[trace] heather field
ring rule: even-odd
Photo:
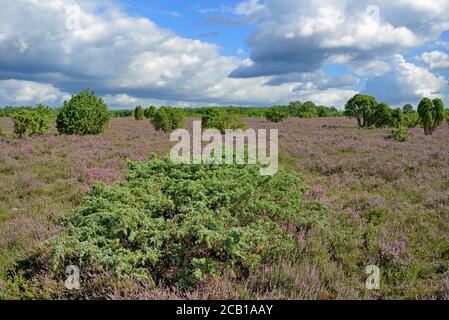
[[[90,290],[77,293],[63,291],[63,284],[50,279],[45,269],[38,270],[31,278],[15,277],[17,268],[26,261],[45,240],[60,232],[58,220],[62,215],[69,215],[91,189],[93,182],[101,181],[111,185],[124,179],[126,159],[144,163],[152,152],[164,156],[170,149],[169,135],[154,130],[150,121],[136,121],[130,118],[114,118],[104,134],[96,136],[60,136],[53,127],[47,135],[21,139],[0,136],[0,298],[66,298],[153,299],[179,298],[196,299],[245,299],[249,298],[292,299],[449,299],[449,196],[449,128],[446,123],[431,136],[425,136],[422,128],[410,129],[410,138],[404,142],[384,139],[390,129],[359,129],[355,120],[343,118],[288,119],[278,124],[259,118],[247,118],[246,123],[253,129],[279,128],[280,162],[289,172],[299,171],[310,188],[303,195],[305,199],[321,203],[327,206],[324,223],[308,228],[286,231],[295,235],[296,248],[274,263],[258,265],[258,269],[242,278],[214,277],[192,290],[179,290],[162,287],[155,289],[133,280],[118,280],[108,273],[85,278],[83,285]],[[367,265],[378,265],[381,271],[381,289],[370,291],[365,286]],[[12,121],[7,118],[0,118],[0,124],[6,133],[12,133]],[[189,118],[187,128],[192,126]]]

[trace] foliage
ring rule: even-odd
[[[111,110],[110,113],[111,117],[119,118],[130,117],[134,115],[133,110]]]
[[[134,116],[137,121],[145,120],[144,119],[145,117],[144,110],[141,106],[137,106],[134,111]]]
[[[14,133],[17,137],[21,138],[29,136],[43,134],[47,131],[50,126],[51,118],[51,112],[49,108],[41,104],[39,104],[36,109],[28,110],[21,110],[14,113],[12,117],[14,128]]]
[[[278,107],[273,107],[267,110],[265,114],[266,117],[269,121],[279,123],[277,122],[281,122],[289,116],[288,112],[285,109],[285,108],[277,106]]]
[[[225,110],[220,108],[209,108],[204,116],[203,115],[202,124],[203,128],[214,128],[219,130],[224,134],[226,129],[246,129],[247,126],[243,119],[240,115],[229,110]]]
[[[370,112],[370,116],[366,121],[366,126],[368,127],[383,128],[390,125],[392,122],[392,114],[389,105],[385,103],[381,103],[379,104],[373,105]]]
[[[185,115],[181,109],[168,107],[162,107],[156,111],[153,117],[151,120],[156,130],[162,130],[165,132],[171,132],[175,130],[183,127],[184,123]]]
[[[420,122],[424,129],[425,134],[429,135],[433,134],[437,127],[441,125],[444,121],[444,102],[440,99],[434,99],[433,101],[428,98],[423,98],[419,104],[418,111]]]
[[[57,116],[56,123],[58,131],[62,134],[71,135],[94,135],[103,133],[109,122],[110,114],[106,104],[101,97],[97,97],[93,91],[88,89],[81,92],[77,95],[72,96],[70,100],[64,102],[64,106]]]
[[[153,106],[148,107],[150,108],[145,109],[144,114],[145,118],[150,119],[152,119],[156,113],[157,111],[157,109]]]
[[[345,106],[345,115],[351,118],[357,119],[358,125],[362,128],[366,128],[370,126],[369,120],[372,118],[373,113],[373,109],[378,105],[376,100],[374,97],[360,94],[357,94],[348,101]]]
[[[404,105],[402,109],[403,113],[408,114],[412,113],[414,112],[414,108],[411,104],[407,104],[405,105]]]
[[[126,176],[126,182],[112,186],[96,183],[89,195],[73,213],[62,220],[64,231],[44,244],[45,252],[51,252],[47,268],[53,270],[56,276],[63,274],[66,264],[76,264],[82,270],[108,270],[114,272],[118,278],[134,278],[148,284],[160,284],[182,288],[193,287],[207,279],[225,275],[238,278],[245,277],[261,264],[277,261],[280,256],[292,251],[297,243],[293,235],[283,230],[282,225],[288,224],[297,229],[320,225],[324,220],[325,208],[319,204],[309,205],[300,195],[308,188],[297,173],[290,174],[282,169],[274,177],[262,177],[257,166],[236,165],[228,166],[209,166],[173,165],[169,158],[159,159],[153,158],[147,164],[128,163],[129,171]]]
[[[399,126],[397,129],[393,129],[386,137],[388,139],[393,139],[399,142],[403,142],[408,140],[409,136],[410,136],[407,130],[404,126],[400,125]]]
[[[390,127],[397,128],[398,128],[406,123],[407,116],[406,118],[406,116],[407,114],[402,111],[404,110],[397,108],[399,109],[395,109],[391,110],[391,115],[389,123]]]

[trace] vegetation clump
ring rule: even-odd
[[[145,118],[150,119],[152,119],[153,118],[157,111],[156,107],[152,106],[148,107],[148,108],[144,110],[144,114]]]
[[[272,107],[266,111],[265,116],[269,121],[277,123],[281,122],[286,119],[289,116],[288,111],[281,107]]]
[[[139,121],[144,120],[145,116],[144,110],[141,106],[137,106],[134,111],[134,116],[137,121]]]
[[[128,163],[129,170],[126,176],[126,182],[113,186],[97,183],[80,207],[62,221],[63,232],[47,241],[42,248],[50,256],[40,259],[48,264],[44,269],[52,272],[54,278],[63,277],[66,265],[75,264],[82,270],[94,270],[99,273],[111,272],[119,279],[133,278],[146,284],[181,288],[192,288],[207,279],[224,276],[240,278],[245,277],[263,263],[273,262],[296,248],[297,239],[283,227],[302,231],[322,224],[326,210],[321,204],[303,201],[301,194],[309,188],[298,173],[288,173],[281,168],[277,175],[269,177],[259,175],[259,166],[234,165],[230,166],[210,165],[193,166],[189,165],[174,165],[169,158],[153,158],[147,164]]]
[[[402,125],[397,128],[398,129],[394,129],[385,137],[388,139],[393,139],[399,142],[402,142],[407,141],[410,135],[406,128]]]
[[[153,116],[154,117],[150,118],[156,130],[162,130],[165,132],[171,132],[184,126],[185,115],[181,110],[177,108],[166,107],[162,107],[155,111]]]
[[[245,130],[247,127],[243,117],[236,113],[231,110],[227,110],[220,108],[209,108],[206,112],[202,119],[202,124],[203,128],[208,129],[218,129],[221,133],[225,133],[225,129],[241,129]]]
[[[110,115],[106,104],[102,98],[96,96],[93,91],[88,89],[81,92],[77,95],[72,96],[70,100],[64,102],[64,106],[59,113],[56,120],[57,129],[61,134],[72,135],[94,135],[103,133],[109,123]]]
[[[428,98],[423,98],[419,104],[418,109],[419,118],[420,122],[424,129],[425,134],[429,135],[433,134],[437,127],[443,124],[445,117],[445,109],[443,101],[439,98],[432,100]]]
[[[49,108],[41,104],[39,104],[36,109],[25,109],[18,111],[12,115],[12,118],[14,127],[13,131],[15,136],[19,138],[23,138],[29,136],[44,134],[50,126],[51,118],[51,112]]]

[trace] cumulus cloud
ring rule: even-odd
[[[61,103],[70,96],[69,95],[60,91],[56,88],[49,84],[44,84],[30,81],[10,80],[0,80],[0,101],[3,101],[7,105],[33,105],[37,102],[48,103],[46,104]]]
[[[231,73],[232,77],[242,78],[285,74],[293,72],[314,72],[330,59],[342,59],[360,69],[360,73],[364,73],[363,66],[374,60],[380,61],[384,58],[423,44],[427,41],[434,40],[449,27],[449,18],[445,13],[449,7],[449,2],[436,0],[425,1],[403,0],[393,2],[378,0],[361,1],[327,0],[318,1],[294,0],[267,0],[264,9],[264,14],[258,18],[256,29],[248,40],[248,44],[253,50],[251,57],[253,64],[237,68]]]
[[[359,82],[357,76],[362,76],[389,79],[405,72],[407,62],[392,63],[390,58],[399,52],[435,40],[444,28],[448,28],[449,19],[442,12],[449,8],[446,1],[431,0],[421,1],[369,1],[327,0],[317,1],[293,0],[247,0],[232,8],[222,7],[216,13],[226,12],[227,16],[218,18],[232,19],[238,23],[255,22],[255,30],[247,42],[252,50],[251,59],[243,60],[221,54],[218,46],[203,41],[185,38],[158,26],[149,19],[129,15],[112,0],[3,0],[0,15],[0,103],[29,103],[42,101],[58,106],[66,96],[86,88],[92,88],[110,103],[117,106],[152,103],[157,105],[164,104],[196,105],[205,103],[255,105],[268,105],[286,103],[292,100],[313,100],[317,103],[342,106],[347,98],[356,92],[351,88]],[[419,77],[428,83],[407,81],[414,95],[442,90],[441,77],[436,77],[429,70],[412,65],[419,70]],[[329,77],[322,66],[329,63],[346,64],[350,69],[343,74]],[[380,11],[366,9],[368,4],[376,4]]]
[[[426,52],[424,53],[420,56],[416,57],[417,60],[422,62],[427,65],[430,70],[443,69],[448,69],[449,67],[449,56],[447,53],[440,51],[432,51],[430,52]]]
[[[5,0],[0,15],[0,78],[39,82],[45,83],[63,92],[75,92],[88,87],[93,88],[101,95],[111,97],[119,104],[125,102],[133,103],[138,99],[157,99],[161,101],[181,101],[226,103],[263,104],[285,102],[294,97],[291,86],[280,86],[274,89],[265,85],[266,79],[251,79],[243,80],[226,78],[228,74],[245,62],[235,58],[221,55],[217,46],[196,40],[183,38],[168,30],[160,28],[148,19],[142,18],[130,17],[112,4],[105,2],[101,2],[105,7],[99,10],[99,2],[63,0],[21,1]]]
[[[241,15],[252,15],[258,12],[264,8],[265,6],[261,4],[259,0],[249,0],[242,2],[236,6],[235,11],[236,14]]]
[[[442,91],[447,87],[447,82],[445,78],[441,76],[436,76],[427,69],[408,62],[400,55],[396,55],[393,64],[392,69],[383,76],[370,78],[367,82],[366,87],[366,93],[376,96],[380,101],[386,101],[395,105],[401,105],[407,103],[415,103],[420,99],[424,97],[442,97]]]

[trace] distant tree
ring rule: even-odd
[[[434,129],[439,126],[440,126],[444,123],[445,117],[445,108],[443,100],[439,98],[437,98],[432,101],[434,108],[433,114],[434,120]]]
[[[299,111],[302,106],[302,103],[299,101],[293,101],[289,103],[288,109],[291,116],[298,116]]]
[[[153,106],[148,107],[150,108],[145,109],[144,114],[147,119],[152,119],[157,111],[157,109]]]
[[[345,106],[345,115],[351,118],[357,119],[358,125],[359,127],[364,128],[368,127],[369,121],[372,115],[374,109],[378,104],[374,97],[360,94],[357,94],[348,101]]]
[[[233,112],[228,111],[221,108],[212,107],[208,109],[206,113],[202,119],[202,127],[208,129],[214,128],[218,130],[224,134],[226,129],[246,129],[247,126],[242,116]]]
[[[440,99],[434,99],[433,101],[428,98],[423,98],[419,104],[418,109],[419,119],[424,129],[425,135],[431,135],[436,129],[439,126],[444,122],[444,102]]]
[[[72,96],[70,100],[64,102],[64,105],[57,117],[56,122],[58,131],[62,134],[73,135],[93,135],[103,133],[108,124],[111,115],[108,110],[106,103],[101,98],[96,96],[92,90],[88,89],[83,91],[76,95]]]
[[[318,115],[318,111],[316,106],[313,102],[309,101],[307,101],[299,107],[298,112],[298,116],[301,118],[310,118],[317,117]]]
[[[391,124],[392,120],[392,117],[391,110],[388,104],[384,103],[381,103],[376,105],[372,106],[372,110],[370,114],[371,114],[366,122],[366,126],[369,127],[383,128]]]
[[[143,108],[141,106],[137,106],[134,111],[134,116],[137,121],[139,121],[144,120],[145,116]]]
[[[279,123],[277,122],[281,122],[287,118],[289,114],[287,110],[283,107],[279,106],[275,106],[267,110],[265,114],[266,117],[269,121]]]
[[[402,109],[398,108],[397,109],[393,109],[391,112],[391,119],[389,124],[391,127],[398,128],[404,125],[406,117],[406,115],[403,111]]]
[[[162,130],[165,132],[171,132],[175,130],[183,127],[184,123],[185,115],[181,109],[168,107],[161,107],[155,114],[151,120],[156,130]]]
[[[414,112],[414,108],[411,104],[407,104],[405,105],[404,105],[402,109],[403,113],[408,114],[412,113]]]

